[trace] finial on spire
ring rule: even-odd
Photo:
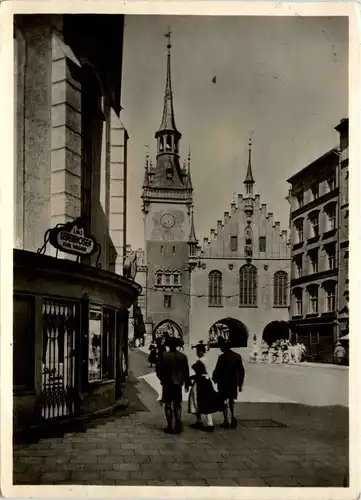
[[[246,177],[244,182],[245,186],[246,184],[247,194],[252,194],[253,188],[253,184],[255,183],[252,172],[252,139],[253,131],[252,131],[249,136],[249,143],[248,141],[249,151],[248,164]]]
[[[189,144],[188,160],[188,167],[190,167],[191,157],[191,148]]]
[[[171,37],[172,33],[170,29],[170,26],[168,26],[168,32],[164,35],[168,40],[167,48],[169,52],[172,46],[171,45]]]

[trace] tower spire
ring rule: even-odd
[[[191,153],[190,146],[189,144],[188,161],[187,179],[187,183],[186,187],[189,189],[193,189],[192,185],[191,176],[191,169],[190,171],[191,165]]]
[[[148,149],[147,149],[145,161],[145,173],[144,177],[143,188],[147,188],[149,185],[149,168],[148,170],[149,164],[149,153]],[[146,146],[147,148],[149,147],[147,146]]]
[[[158,132],[167,131],[171,131],[178,132],[176,127],[175,120],[173,102],[173,97],[171,77],[171,37],[172,33],[169,28],[167,33],[164,35],[167,39],[167,61],[166,82],[164,98],[164,102],[162,118],[160,127]]]
[[[249,141],[249,154],[247,172],[246,177],[244,183],[246,187],[246,193],[249,194],[253,194],[253,186],[255,183],[252,172],[252,137],[251,139],[252,134],[250,134]]]
[[[194,210],[192,206],[191,209],[191,216],[190,233],[188,243],[191,245],[196,245],[197,243],[197,242],[194,225]]]

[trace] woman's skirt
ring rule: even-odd
[[[192,386],[189,395],[188,408],[188,412],[192,414],[200,414],[205,415],[210,414],[224,410],[224,402],[218,393],[214,388],[211,380],[204,377],[200,377],[199,380],[195,381]]]

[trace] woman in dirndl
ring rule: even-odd
[[[198,359],[192,366],[194,373],[191,377],[192,383],[191,389],[189,394],[188,411],[190,413],[196,415],[196,422],[192,426],[193,428],[202,429],[208,432],[214,432],[214,427],[212,414],[219,411],[223,411],[224,405],[220,398],[218,393],[214,388],[210,377],[208,373],[206,355],[205,357],[207,347],[202,340],[195,346]],[[204,416],[205,422],[205,426],[202,421],[202,416]]]

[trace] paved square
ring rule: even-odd
[[[164,420],[163,409],[156,400],[156,393],[145,380],[134,378],[128,389],[130,401],[129,409],[126,415],[114,415],[90,423],[84,432],[73,432],[57,438],[42,439],[38,443],[14,446],[14,484],[66,484],[121,485],[280,486],[331,486],[340,487],[348,485],[348,408],[341,406],[313,406],[297,403],[273,402],[237,402],[237,413],[240,423],[236,430],[224,430],[218,427],[222,420],[220,413],[215,416],[216,431],[210,434],[188,428],[194,417],[187,414],[184,403],[184,433],[179,436],[163,434]],[[144,354],[134,350],[131,355],[133,372],[138,376],[150,372]],[[313,378],[322,368],[303,368],[299,370],[313,370]],[[247,372],[259,370],[245,363]],[[260,370],[262,378],[264,368]]]

